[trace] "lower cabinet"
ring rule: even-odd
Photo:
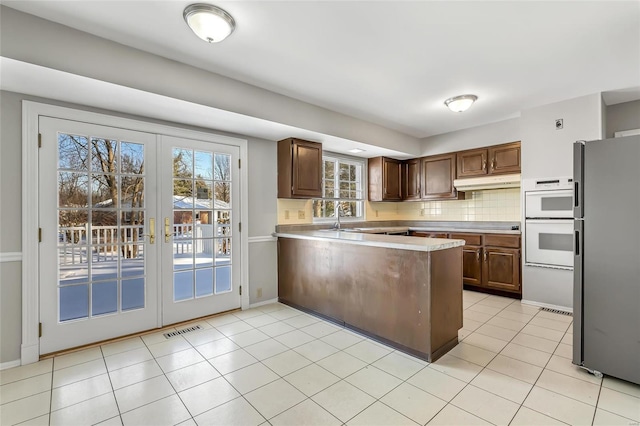
[[[520,292],[521,283],[520,276],[520,249],[489,247],[485,247],[484,252],[483,285],[489,288],[514,292]]]

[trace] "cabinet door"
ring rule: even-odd
[[[294,139],[292,143],[292,195],[297,198],[303,198],[322,197],[322,145],[318,143]]]
[[[520,291],[520,250],[503,248],[485,247],[484,253],[483,280],[485,286],[491,288],[517,292]]]
[[[464,246],[463,249],[463,283],[478,286],[482,286],[482,247]]]
[[[403,167],[402,185],[403,193],[403,200],[421,200],[421,189],[420,185],[421,181],[420,164],[420,159],[412,159],[404,162]]]
[[[383,200],[390,201],[401,200],[402,198],[401,186],[402,162],[394,159],[383,157]]]
[[[487,163],[488,155],[488,149],[476,149],[474,150],[463,151],[457,153],[457,178],[475,177],[487,175],[488,171]]]
[[[521,165],[520,160],[521,156],[520,147],[520,141],[512,143],[494,146],[489,148],[488,153],[489,153],[490,167],[489,174],[501,174],[520,173],[521,169]]]
[[[456,153],[426,157],[422,158],[422,198],[427,200],[450,199],[458,199],[458,193],[453,184],[456,174]]]

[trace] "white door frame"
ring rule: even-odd
[[[170,136],[193,139],[236,146],[240,147],[240,158],[242,166],[240,170],[240,221],[245,223],[245,232],[241,232],[241,256],[240,260],[241,274],[241,284],[244,288],[241,298],[242,309],[249,308],[248,255],[248,181],[247,140],[213,133],[208,133],[85,111],[24,100],[22,104],[22,252],[22,325],[21,365],[39,361],[39,293],[38,208],[38,116],[45,116],[78,121]]]

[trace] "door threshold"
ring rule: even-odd
[[[211,315],[191,319],[157,328],[130,334],[114,338],[88,344],[72,348],[40,355],[39,360],[43,360],[84,350],[129,339],[135,337],[139,337],[164,331],[169,329],[188,325],[200,321],[210,319],[235,312],[240,312],[242,308],[237,308],[232,310],[226,311]]]

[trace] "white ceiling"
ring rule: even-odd
[[[236,31],[222,43],[210,45],[197,38],[184,23],[181,13],[190,1],[22,1],[2,1],[7,6],[127,45],[220,74],[419,137],[424,137],[502,120],[516,116],[524,109],[588,94],[640,86],[640,2],[582,1],[553,2],[415,1],[214,1],[234,16],[237,23]],[[470,110],[462,114],[449,112],[442,104],[445,98],[465,93],[474,93],[480,98]]]

